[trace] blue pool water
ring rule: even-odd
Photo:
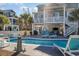
[[[41,45],[53,46],[53,44],[55,44],[62,47],[65,47],[67,43],[67,40],[54,40],[56,39],[52,40],[44,40],[40,39],[42,40],[38,39],[26,38],[27,39],[22,39],[22,43],[28,44],[32,44]],[[10,38],[10,42],[17,42],[17,39],[15,38]]]

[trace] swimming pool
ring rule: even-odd
[[[58,39],[50,40],[44,40],[40,39],[28,38],[24,38],[26,39],[22,39],[22,43],[27,44],[33,44],[40,45],[53,46],[55,44],[62,47],[65,47],[67,43],[67,40],[56,40]],[[17,42],[17,38],[10,38],[10,42],[15,42],[13,43]]]

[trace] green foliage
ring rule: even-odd
[[[30,23],[32,23],[32,16],[30,14],[24,13],[25,14],[21,14],[20,17],[20,18],[24,20],[25,24]]]
[[[17,26],[18,24],[21,31],[24,27],[24,25],[23,27],[24,23],[22,19],[20,18],[19,18],[16,20]]]
[[[3,30],[3,28],[5,24],[9,24],[10,22],[10,21],[6,16],[2,15],[0,15],[0,30]]]
[[[6,16],[2,15],[0,15],[0,20],[2,20],[2,24],[9,24],[10,22],[10,21]]]
[[[30,14],[24,13],[25,14],[21,14],[17,21],[17,22],[21,28],[19,29],[23,29],[25,30],[29,27],[26,25],[31,25],[32,23],[32,16]]]
[[[3,12],[4,11],[0,10],[0,14],[3,14]]]
[[[72,11],[68,17],[69,20],[72,21],[78,21],[79,19],[79,9],[76,9]]]
[[[70,14],[68,18],[71,22],[72,21],[78,22],[78,35],[79,33],[79,9],[74,9],[76,10],[73,10]]]

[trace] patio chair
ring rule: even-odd
[[[49,34],[49,38],[57,38],[57,34],[53,33],[55,32],[50,32]]]
[[[55,35],[49,35],[49,38],[57,38],[57,35],[53,34]]]
[[[75,55],[73,56],[78,55],[79,55],[79,35],[71,35],[68,40],[67,45],[66,43],[66,47],[61,47],[55,44],[53,45],[56,47],[61,51],[64,56],[67,54],[71,55],[71,56]]]
[[[42,37],[45,38],[49,37],[49,33],[47,29],[46,31],[42,31]]]

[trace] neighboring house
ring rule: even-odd
[[[16,24],[16,20],[15,15],[16,15],[15,11],[11,10],[3,10],[3,14],[9,18],[11,22],[11,24]]]
[[[1,11],[0,14],[7,16],[10,20],[10,24],[5,24],[4,26],[4,30],[5,30],[9,31],[7,30],[11,31],[12,27],[15,27],[17,31],[17,27],[18,27],[16,24],[16,19],[18,18],[15,17],[16,15],[15,11],[11,10],[0,10]]]
[[[75,3],[51,3],[49,4],[41,4],[37,6],[38,10],[37,12],[33,12],[33,21],[32,28],[32,32],[33,34],[35,29],[37,31],[40,36],[41,34],[41,32],[46,29],[47,30],[50,32],[57,32],[62,35],[65,36],[67,36],[71,34],[76,32],[77,30],[77,25],[78,27],[77,22],[71,22],[68,20],[68,16],[71,11],[79,7],[79,4]]]
[[[0,10],[0,14],[7,16],[10,20],[11,22],[9,23],[13,24],[16,24],[16,20],[15,15],[16,15],[15,11],[11,10]]]

